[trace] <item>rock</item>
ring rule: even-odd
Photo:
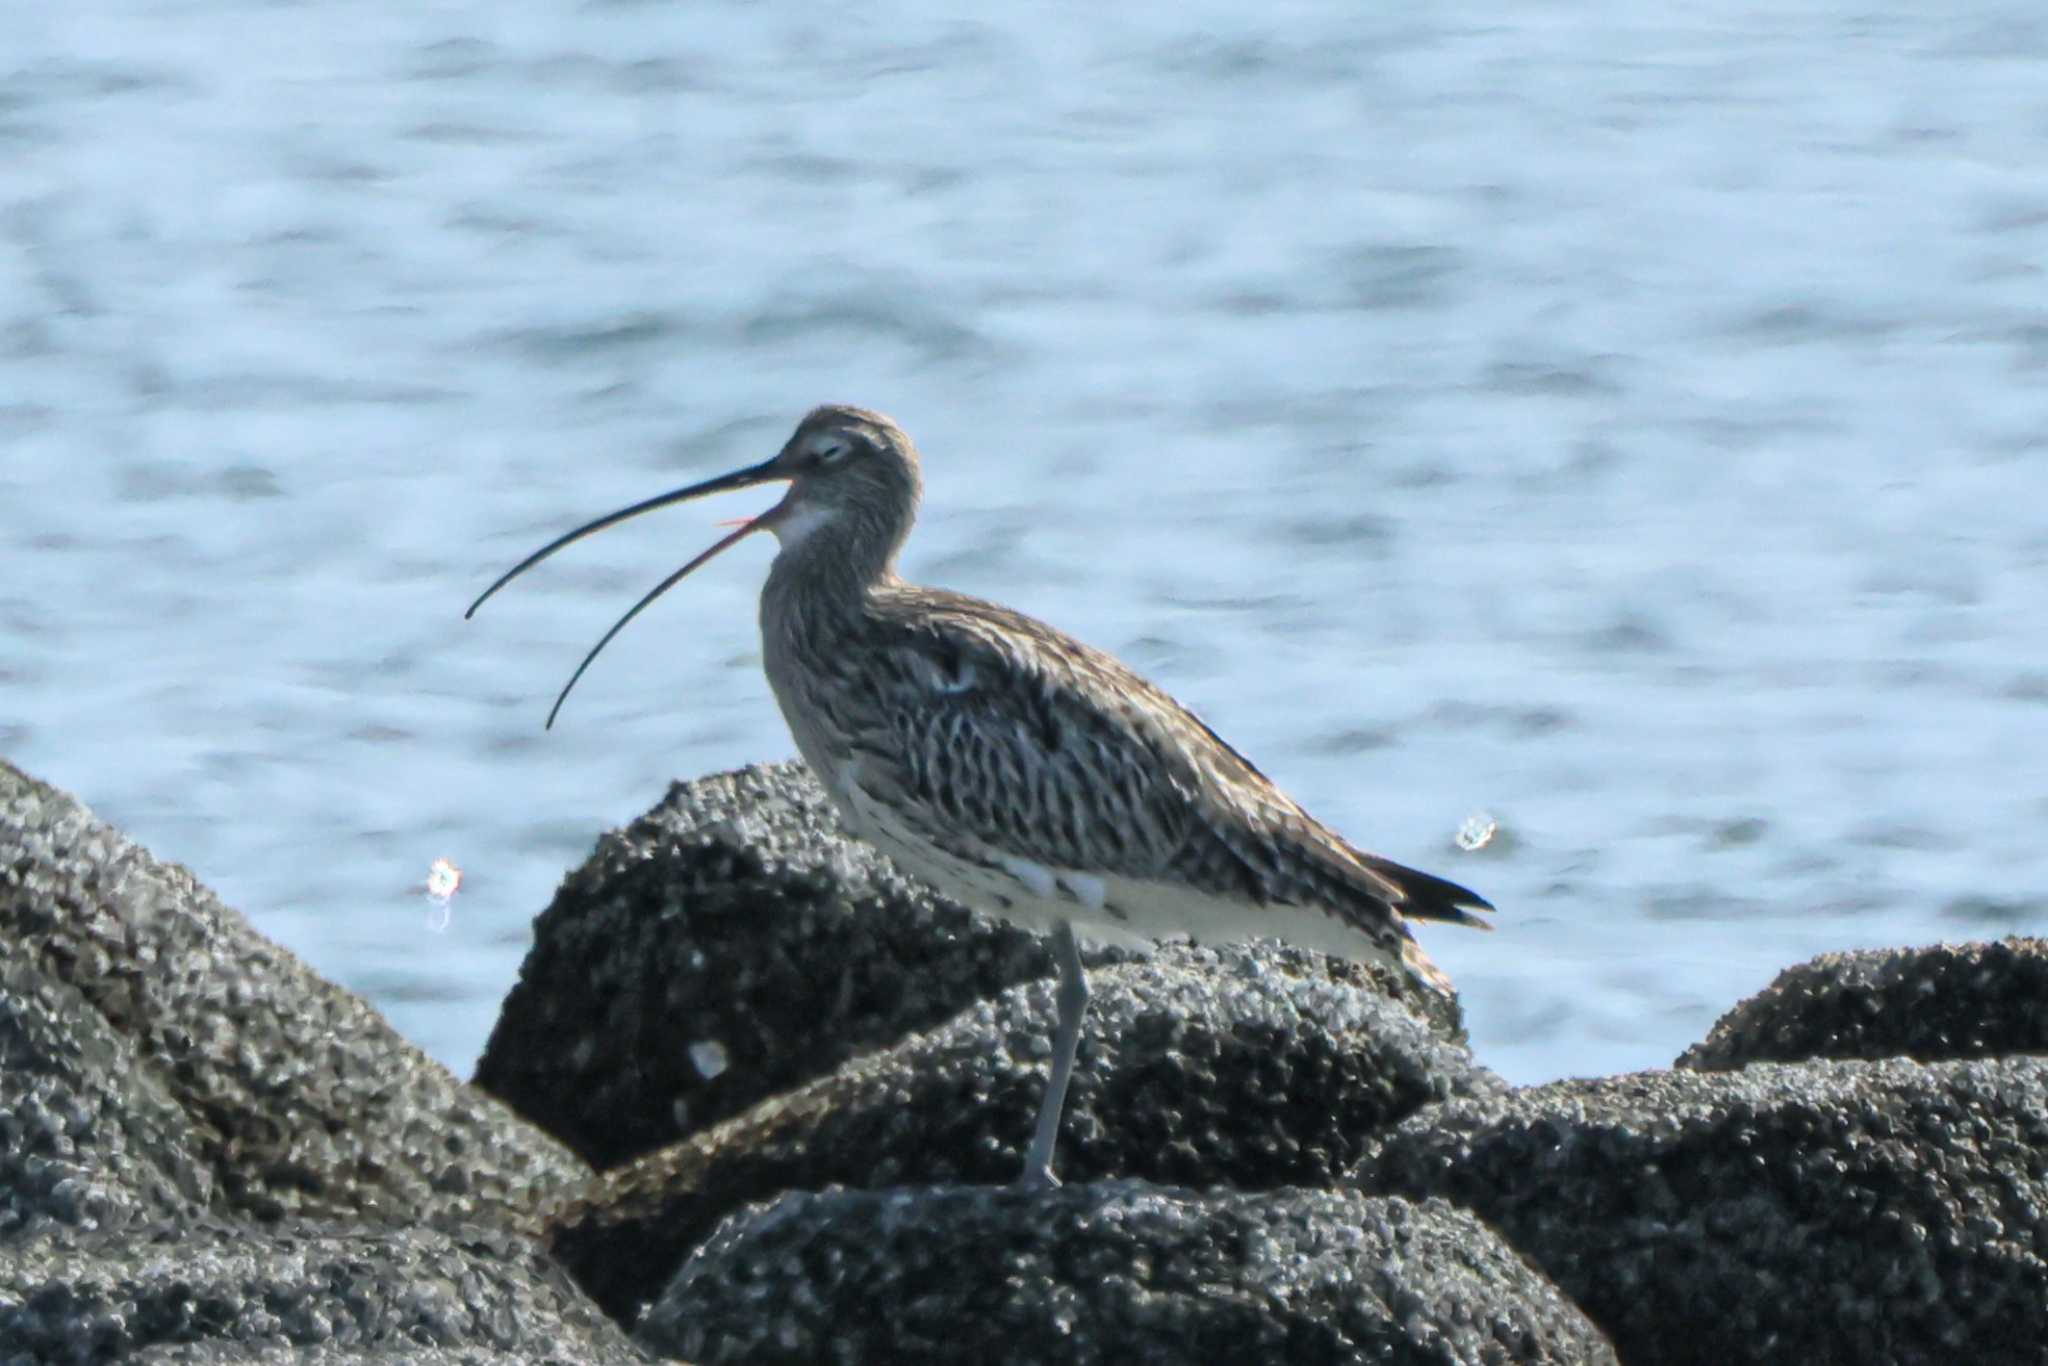
[[[298,1347],[285,1342],[262,1347],[205,1343],[172,1345],[147,1349],[125,1359],[124,1366],[583,1366],[587,1362],[605,1360],[587,1345],[571,1342],[540,1349],[503,1352],[480,1348],[428,1348],[411,1345],[371,1347]],[[623,1357],[626,1361],[646,1361],[644,1356]]]
[[[1769,987],[1721,1017],[1706,1040],[1685,1051],[1678,1066],[1710,1070],[1737,1067],[1753,1061],[1792,1061],[1821,1058],[1864,1059],[1904,1056],[1929,1061],[2048,1051],[2048,940],[2015,937],[2000,941],[1827,954],[1783,971]]]
[[[649,1359],[570,1285],[529,1242],[515,1235],[475,1230],[453,1234],[416,1229],[348,1230],[289,1225],[260,1230],[216,1222],[127,1229],[113,1234],[65,1230],[0,1243],[0,1360],[44,1363],[273,1361],[522,1363],[526,1362],[637,1363]]]
[[[254,1361],[625,1362],[646,1359],[551,1263],[528,1232],[548,1198],[591,1174],[571,1153],[406,1045],[360,998],[324,982],[225,908],[183,870],[159,863],[64,795],[0,762],[0,1362]]]
[[[1447,1199],[1485,1219],[1605,1328],[1623,1360],[1641,1362],[2037,1363],[2048,1336],[2048,1059],[2018,1058],[1923,1065],[1906,1061],[1755,1064],[1730,1074],[1679,1071],[1556,1083],[1497,1099],[1453,1102],[1418,1113],[1386,1135],[1355,1173],[1365,1191]]]
[[[638,1331],[644,1345],[701,1362],[974,1361],[1086,1363],[1285,1362],[1599,1363],[1615,1360],[1596,1328],[1473,1217],[1436,1200],[1419,1205],[1334,1191],[1197,1192],[1118,1182],[1039,1192],[990,1187],[795,1194],[735,1215],[683,1266]]]
[[[569,877],[535,927],[535,943],[478,1066],[475,1082],[559,1137],[600,1170],[616,1166],[829,1073],[850,1059],[931,1028],[1018,983],[1052,975],[1054,963],[1042,938],[940,900],[865,844],[845,837],[825,795],[801,764],[756,767],[676,785],[657,808],[621,832],[605,836],[589,861]],[[1378,985],[1458,1038],[1456,1007],[1393,972],[1334,962],[1329,972]],[[1090,965],[1130,960],[1129,952],[1091,950]]]
[[[70,985],[50,978],[11,951],[0,959],[0,1240],[59,1226],[105,1228],[200,1214],[213,1202],[215,1182],[203,1152],[206,1141],[154,1077],[137,1063],[134,1051]]]
[[[1501,1094],[1506,1086],[1369,985],[1329,977],[1319,956],[1275,960],[1256,950],[1208,950],[1179,946],[1148,960],[1090,972],[1092,995],[1056,1162],[1068,1181],[1130,1176],[1162,1183],[1254,1189],[1333,1183],[1367,1148],[1375,1132],[1445,1098]],[[628,1321],[715,1223],[749,1201],[837,1184],[865,1188],[1016,1180],[1045,1082],[1053,1011],[1050,982],[1031,982],[975,1006],[941,1026],[757,1107],[729,1122],[600,1179],[552,1232],[556,1254],[608,1312]]]
[[[21,1225],[43,1216],[81,1224],[169,1213],[184,1200],[222,1214],[269,1220],[293,1217],[520,1226],[552,1195],[588,1177],[571,1153],[407,1044],[360,998],[319,978],[285,950],[263,938],[180,867],[159,862],[65,795],[0,761],[0,941],[7,958],[5,1027],[21,1039],[35,1075],[17,1075],[11,1056],[0,1082],[0,1161],[34,1158],[52,1103],[75,1107],[60,1123],[78,1127],[57,1160],[72,1163],[106,1189],[64,1214],[52,1187],[4,1216]]]
[[[180,1344],[147,1349],[125,1359],[124,1366],[576,1366],[605,1361],[617,1346],[600,1349],[573,1340],[515,1351],[499,1351],[481,1348],[428,1348],[408,1344],[367,1347],[298,1347],[285,1342],[262,1347],[208,1343]],[[638,1354],[610,1359],[643,1362],[649,1359]]]

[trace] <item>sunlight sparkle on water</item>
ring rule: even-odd
[[[1455,837],[1456,842],[1461,849],[1469,852],[1481,849],[1491,842],[1498,830],[1498,821],[1491,815],[1484,812],[1476,812],[1467,818],[1461,825]]]

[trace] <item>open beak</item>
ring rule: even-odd
[[[774,459],[644,500],[573,529],[526,557],[494,581],[465,611],[465,619],[472,617],[485,602],[516,577],[578,540],[647,512],[710,495],[788,479],[790,475]],[[545,723],[550,729],[570,691],[603,648],[644,609],[697,568],[753,532],[766,528],[782,505],[741,523],[738,528],[670,574],[639,600],[603,636],[587,654],[558,695]]]

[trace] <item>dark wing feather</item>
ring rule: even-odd
[[[1483,899],[1458,885],[1357,850],[1315,821],[1196,716],[1115,659],[1021,614],[969,597],[930,590],[882,590],[872,595],[871,620],[883,636],[856,684],[879,693],[845,712],[865,718],[866,730],[849,737],[862,758],[862,784],[901,810],[931,813],[934,839],[961,838],[1050,866],[1143,879],[1189,882],[1265,904],[1317,905],[1365,927],[1384,921],[1389,909],[1408,916],[1484,926],[1464,909],[1491,909]]]
[[[1014,648],[1022,617],[948,594],[939,608],[923,593],[915,609],[891,613],[886,597],[879,602],[882,638],[863,652],[865,667],[846,684],[873,692],[861,705],[843,708],[865,788],[903,814],[929,820],[928,836],[943,842],[962,837],[982,847],[1056,867],[1143,878],[1164,877],[1191,824],[1193,789],[1130,722],[1130,711],[1115,694],[1076,684],[1073,659],[1062,653]]]

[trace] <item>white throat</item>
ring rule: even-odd
[[[798,503],[769,524],[769,528],[778,539],[781,550],[789,551],[797,548],[832,520],[836,514],[832,511],[805,503]]]

